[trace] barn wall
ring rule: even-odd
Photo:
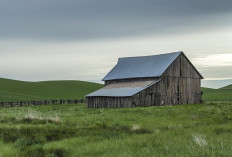
[[[133,101],[139,106],[143,106],[166,105],[188,104],[192,104],[201,103],[201,77],[199,74],[186,57],[182,54],[175,60],[163,74],[160,81],[154,85],[143,91],[133,96]]]
[[[90,108],[124,108],[124,107],[126,108],[135,107],[132,100],[132,97],[87,97],[87,107]]]
[[[161,83],[160,82],[158,83],[157,83],[142,91],[132,97],[133,101],[136,107],[137,106],[156,106],[161,105],[160,100],[161,102],[161,95],[160,90],[157,89],[157,85]]]
[[[201,77],[200,75],[185,56],[182,53],[169,67],[163,74],[161,78],[162,78],[162,80],[158,86],[157,88],[159,89],[163,98],[165,102],[165,104],[173,104],[171,105],[180,104],[191,104],[200,103],[201,101],[201,88],[200,90],[201,84]]]
[[[151,106],[168,105],[189,104],[193,104],[200,103],[201,101],[200,81],[200,80],[196,79],[186,78],[164,78],[154,85],[133,96],[133,101],[136,105],[137,106]],[[178,85],[179,83],[179,87],[178,89]]]
[[[164,77],[157,83],[135,95],[132,97],[88,97],[87,100],[87,107],[92,108],[119,108],[128,107],[151,106],[168,105],[189,104],[193,104],[200,103],[201,101],[200,79],[186,78],[180,78]]]

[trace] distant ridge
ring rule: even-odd
[[[232,89],[232,84],[221,88],[219,89]]]
[[[202,87],[212,88],[216,89],[223,88],[224,87],[232,84],[232,79],[225,79],[223,80],[202,80]]]
[[[86,94],[90,93],[98,89],[103,87],[103,85],[101,84],[89,82],[81,81],[68,80],[62,81],[50,81],[34,82],[30,82],[14,80],[2,78],[0,78],[0,101],[10,101],[31,100],[36,100],[57,99],[77,99],[84,98]]]
[[[229,87],[219,88],[221,89],[216,89],[201,87],[201,89],[203,93],[203,100],[206,101],[232,101],[232,85],[227,86]]]

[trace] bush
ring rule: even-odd
[[[22,138],[18,138],[14,144],[14,146],[20,149],[21,150],[25,149],[33,145],[39,144],[43,144],[44,142],[44,140],[38,139],[34,139],[27,137],[20,137]]]

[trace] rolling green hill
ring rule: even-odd
[[[221,88],[219,89],[231,89],[232,91],[232,84]]]
[[[230,89],[231,88],[227,88],[223,87],[225,88],[216,89],[206,88],[202,87],[201,89],[203,92],[203,100],[208,101],[232,101],[232,88]]]
[[[80,81],[54,81],[32,82],[28,82],[13,80],[8,79],[0,78],[0,101],[8,101],[29,100],[35,100],[56,99],[67,99],[84,98],[85,95],[98,89],[102,87],[104,85],[95,83]]]

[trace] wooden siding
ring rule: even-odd
[[[173,104],[171,105],[180,104],[191,104],[200,103],[201,101],[201,88],[200,90],[201,84],[201,76],[192,65],[186,57],[182,54],[170,65],[170,66],[164,73],[161,78],[162,78],[162,81],[160,81],[160,85],[156,88],[160,89],[160,92],[163,97],[162,99],[163,99],[165,103],[163,104]]]
[[[201,77],[200,75],[185,56],[182,53],[167,69],[162,75],[161,77],[177,77],[188,78],[192,78],[201,79]]]
[[[132,101],[132,97],[88,97],[87,100],[87,107],[90,108],[127,108],[134,107]]]
[[[201,101],[201,93],[199,83],[200,85],[200,80],[196,79],[186,78],[178,79],[180,78],[164,78],[156,84],[133,96],[133,100],[137,105],[138,106],[147,106],[168,105],[189,104],[194,104],[202,102]]]

